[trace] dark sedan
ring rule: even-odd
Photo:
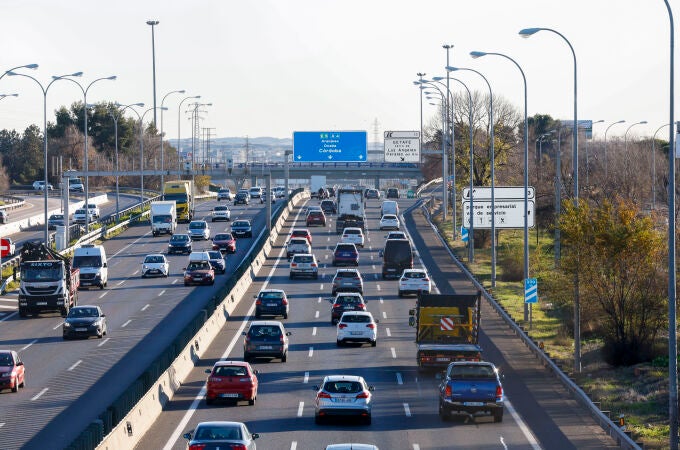
[[[333,255],[332,266],[345,265],[350,265],[359,266],[359,253],[354,243],[337,243]]]
[[[168,254],[177,253],[183,253],[190,254],[192,251],[192,241],[188,234],[174,234],[171,238],[168,245]]]
[[[241,237],[252,237],[252,228],[251,224],[249,220],[237,220],[232,222],[231,229],[231,234],[238,238]]]
[[[99,306],[91,305],[79,306],[71,308],[65,319],[62,327],[63,331],[63,339],[68,339],[76,337],[86,337],[94,336],[101,338],[107,334],[106,318]]]
[[[213,250],[218,250],[234,254],[236,251],[236,241],[231,233],[219,233],[214,236],[213,241]]]
[[[184,277],[184,286],[188,286],[192,284],[206,284],[213,285],[215,280],[215,272],[211,264],[207,261],[193,261],[185,268]]]
[[[231,449],[254,450],[256,447],[253,441],[259,438],[258,433],[251,433],[245,424],[240,422],[232,422],[220,421],[218,422],[200,422],[192,433],[186,433],[182,436],[188,441],[187,449]]]
[[[329,214],[336,214],[337,212],[337,207],[336,203],[332,200],[323,200],[320,205],[323,212]]]
[[[53,214],[49,216],[48,221],[48,229],[56,229],[57,226],[64,226],[64,215],[62,214]]]
[[[250,200],[250,196],[249,193],[245,192],[240,192],[238,193],[237,193],[234,199],[234,205],[242,204],[247,205],[248,205]]]

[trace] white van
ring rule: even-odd
[[[108,278],[108,267],[106,253],[104,247],[99,245],[88,244],[75,249],[73,254],[72,267],[80,269],[80,287],[98,287],[102,289],[107,286]]]
[[[390,200],[386,200],[382,202],[381,209],[381,216],[383,216],[387,214],[392,214],[398,216],[399,216],[399,207],[397,201]]]

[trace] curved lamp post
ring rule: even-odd
[[[47,144],[47,117],[46,99],[49,88],[58,80],[68,79],[67,77],[74,77],[81,76],[83,72],[77,72],[61,76],[53,76],[51,81],[45,86],[35,78],[29,75],[9,71],[5,73],[10,76],[22,76],[33,80],[40,88],[43,94],[43,138],[44,160],[44,239],[45,245],[49,245],[48,214],[48,193],[49,189],[47,163],[48,151]]]
[[[160,132],[161,156],[161,179],[160,188],[161,192],[163,191],[164,179],[164,144],[163,121],[163,107],[165,99],[170,95],[176,93],[181,93],[181,94],[185,93],[185,90],[175,90],[169,92],[163,96],[161,103]]]
[[[590,186],[589,181],[589,159],[588,144],[588,140],[586,135],[585,143],[586,163],[586,186]],[[598,121],[593,121],[592,124],[593,125],[600,123],[604,123],[604,120],[596,120]]]
[[[495,158],[494,135],[493,99],[493,93],[490,84],[485,76],[480,72],[474,69],[468,68],[462,68],[447,66],[446,71],[470,71],[479,75],[485,82],[489,91],[490,117],[489,123],[490,133],[490,137],[491,183],[491,244],[492,250],[491,284],[494,289],[496,285],[496,263],[495,208]]]
[[[626,130],[624,134],[624,150],[626,153],[626,157],[627,155],[627,137],[628,131],[636,125],[643,124],[647,124],[647,122],[646,120],[642,120],[644,121],[637,122],[630,125]]]
[[[605,179],[608,179],[608,170],[607,149],[607,133],[611,127],[617,124],[625,123],[627,121],[623,120],[618,121],[611,124],[605,129],[604,140],[604,155],[605,175]]]
[[[134,108],[130,108],[137,116],[139,120],[139,124],[140,130],[139,134],[140,146],[140,190],[141,188],[140,197],[140,203],[144,203],[144,155],[143,151],[144,149],[143,140],[144,134],[143,121],[145,116],[148,112],[153,111],[158,108],[151,107],[145,111],[140,115]]]
[[[87,205],[89,200],[89,178],[88,173],[89,169],[88,146],[88,113],[87,94],[91,86],[97,82],[103,80],[116,80],[117,76],[113,75],[113,76],[97,78],[88,84],[85,88],[77,81],[67,77],[64,79],[72,82],[77,85],[83,94],[83,98],[84,104],[83,103],[84,115],[84,134],[85,138],[84,145],[84,156],[83,169],[85,173],[85,205]],[[86,228],[89,233],[90,224],[88,219],[87,221]]]
[[[523,238],[524,242],[523,257],[523,264],[524,278],[526,281],[529,277],[529,260],[528,237],[528,130],[527,107],[527,84],[524,72],[519,64],[512,58],[502,53],[473,51],[469,54],[475,59],[486,55],[499,56],[508,60],[516,66],[522,76],[524,92],[524,154],[523,158],[524,170],[524,217]],[[524,322],[529,321],[529,304],[524,301]]]
[[[29,64],[25,65],[17,66],[15,67],[5,71],[1,74],[0,75],[0,79],[2,79],[5,75],[9,75],[11,71],[13,74],[17,74],[14,72],[19,69],[25,68],[34,70],[38,68],[40,66],[37,64]]]
[[[655,143],[656,135],[660,130],[669,125],[670,124],[664,124],[655,131],[653,135],[652,142],[652,201],[652,210],[655,210],[656,194],[656,181],[655,158]]]
[[[11,97],[18,97],[19,94],[15,93],[13,94],[0,94],[0,100],[3,100],[4,98]]]
[[[181,162],[180,142],[181,120],[181,111],[182,105],[186,100],[193,99],[199,99],[201,98],[200,94],[195,96],[191,96],[183,98],[180,102],[178,106],[178,129],[177,146],[178,158]],[[177,168],[181,170],[181,167]]]
[[[119,212],[120,211],[119,206],[119,163],[118,140],[118,120],[122,115],[125,110],[133,106],[144,107],[144,103],[137,103],[124,106],[116,103],[116,108],[123,106],[122,109],[116,109],[116,114],[109,112],[114,121],[115,148],[116,182],[116,220],[118,220]]]

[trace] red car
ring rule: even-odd
[[[291,238],[298,237],[302,237],[307,239],[311,246],[312,242],[312,236],[309,230],[307,229],[293,229],[290,236]]]
[[[326,217],[323,211],[312,211],[307,214],[306,220],[306,225],[309,226],[315,225],[326,226]]]
[[[188,286],[191,284],[206,284],[213,285],[215,280],[215,273],[213,268],[209,261],[191,261],[184,271],[184,286]]]
[[[212,369],[207,369],[205,372],[209,374],[207,381],[206,403],[211,404],[216,401],[221,400],[227,400],[237,402],[243,400],[247,400],[250,405],[254,405],[257,399],[258,385],[257,370],[253,370],[250,364],[244,361],[217,361]]]
[[[17,392],[19,387],[25,388],[25,370],[23,362],[21,361],[17,352],[9,350],[0,350],[0,390],[7,389],[11,389],[12,392]]]
[[[235,253],[236,249],[236,241],[231,233],[219,233],[214,236],[213,241],[212,250],[219,250],[223,252],[231,253]]]

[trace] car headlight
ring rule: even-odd
[[[143,266],[143,270],[147,270],[150,268],[148,266],[144,265]]]
[[[63,328],[70,328],[71,326],[71,324],[67,322],[64,322],[63,326],[65,327]]]
[[[92,325],[98,326],[102,324],[102,320],[103,319],[99,318],[94,321],[93,321]]]

